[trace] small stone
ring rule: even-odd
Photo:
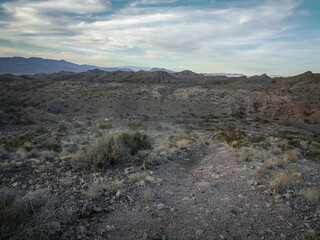
[[[283,197],[287,199],[290,199],[294,196],[292,194],[288,193],[287,194],[283,194]]]
[[[81,212],[81,216],[83,217],[87,217],[91,215],[92,211],[92,205],[88,203],[85,203],[82,208]]]
[[[146,233],[144,233],[142,237],[143,240],[146,240],[148,238],[148,234]]]
[[[218,237],[222,240],[227,240],[227,238],[223,235],[221,235]]]
[[[196,233],[196,235],[201,235],[205,232],[202,230],[197,230]]]
[[[121,196],[122,195],[120,190],[118,190],[115,195],[116,199],[119,199]]]
[[[80,226],[78,227],[79,233],[83,235],[86,231],[86,227],[84,226]]]
[[[97,213],[101,212],[103,210],[101,208],[95,205],[93,208],[93,211]]]
[[[127,197],[131,204],[133,201],[134,201],[132,197],[128,195],[127,196]]]
[[[124,175],[127,175],[133,172],[134,171],[134,167],[127,167],[129,168],[125,168],[124,173]]]
[[[114,230],[116,228],[113,226],[107,225],[105,230],[108,232],[110,232]]]
[[[307,239],[311,239],[314,240],[312,239],[317,239],[317,233],[313,230],[308,230],[305,235]]]
[[[51,230],[49,230],[51,234],[54,234],[60,231],[61,229],[61,227],[60,222],[56,221],[52,221],[54,222],[49,223],[49,229]]]
[[[286,239],[286,235],[284,234],[280,234],[280,238],[282,239]]]
[[[158,209],[159,211],[166,208],[168,206],[164,205],[166,204],[160,203],[155,207],[157,207],[157,211]]]

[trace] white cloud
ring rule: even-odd
[[[147,5],[162,4],[170,3],[174,3],[178,0],[139,0],[137,1],[136,1],[130,4],[131,7],[135,7],[139,5]]]
[[[282,53],[290,54],[296,46],[302,47],[298,49],[303,57],[309,49],[297,39],[295,44],[283,41],[282,37],[291,27],[286,20],[295,14],[295,9],[298,5],[296,0],[262,1],[250,6],[232,6],[221,9],[214,8],[214,4],[206,8],[147,6],[151,4],[175,2],[175,0],[138,0],[132,5],[108,15],[97,17],[91,17],[89,21],[81,16],[101,12],[109,11],[111,7],[109,1],[95,0],[85,0],[81,1],[74,0],[27,1],[5,2],[2,6],[7,15],[6,19],[0,20],[4,27],[0,31],[0,38],[7,39],[19,39],[26,43],[44,47],[48,47],[66,52],[82,52],[89,56],[93,54],[100,56],[107,55],[118,61],[123,57],[123,63],[127,64],[130,59],[137,59],[146,65],[150,63],[175,64],[176,68],[180,67],[179,64],[206,63],[211,62],[221,66],[221,62],[233,66],[243,66],[240,62],[245,62],[258,69],[259,59],[265,59],[261,62],[283,60]],[[206,71],[198,65],[198,71]],[[132,49],[139,49],[139,51],[126,51]],[[314,50],[319,54],[319,49]],[[31,34],[26,36],[25,32]],[[270,53],[275,53],[272,57]]]

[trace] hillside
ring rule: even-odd
[[[320,151],[320,74],[308,72],[296,76],[271,78],[264,74],[250,77],[205,76],[188,71],[173,73],[161,71],[105,71],[98,69],[91,69],[85,72],[75,73],[65,71],[49,74],[20,75],[0,74],[0,189],[1,239],[146,239],[317,239],[320,233]]]

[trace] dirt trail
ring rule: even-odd
[[[273,198],[253,189],[255,184],[252,170],[235,163],[225,146],[218,147],[211,145],[203,158],[193,155],[193,159],[178,162],[172,162],[162,165],[153,175],[164,180],[160,184],[149,189],[155,194],[151,201],[144,201],[139,199],[131,206],[123,207],[106,215],[106,221],[102,225],[111,225],[115,227],[114,231],[109,232],[106,237],[110,239],[300,239],[303,222],[286,203],[276,203]]]

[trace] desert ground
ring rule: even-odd
[[[67,73],[27,75],[0,75],[0,205],[1,239],[230,239],[320,239],[320,75],[309,72],[296,76],[284,78],[270,78],[266,75],[248,77],[206,77],[187,71],[171,74],[163,72],[108,72],[94,70],[83,73]]]

